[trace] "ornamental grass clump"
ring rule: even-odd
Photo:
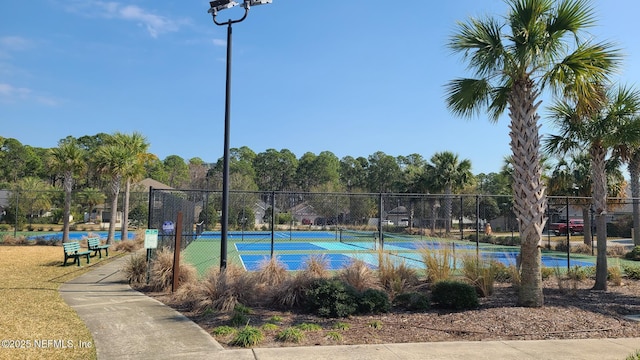
[[[149,285],[153,291],[164,292],[170,291],[173,283],[173,262],[174,254],[172,250],[164,248],[157,252],[156,256],[151,265]],[[184,262],[181,257],[178,280],[180,284],[192,283],[197,281],[197,271],[193,265]]]
[[[299,328],[295,327],[289,327],[279,332],[276,336],[276,340],[283,342],[300,343],[304,339],[305,335],[303,330]]]
[[[348,266],[341,270],[338,276],[342,281],[348,284],[358,291],[362,292],[367,289],[375,289],[380,287],[379,279],[373,270],[362,260],[356,259],[349,264]]]
[[[427,281],[433,283],[435,282],[449,279],[455,269],[455,257],[453,251],[450,246],[443,242],[444,246],[440,247],[439,243],[434,243],[434,244],[422,246],[417,250],[426,266],[426,271]]]
[[[122,270],[129,284],[135,285],[144,283],[146,281],[147,267],[146,255],[141,253],[133,254],[126,260]]]
[[[392,257],[392,254],[378,249],[378,275],[380,284],[392,297],[396,294],[404,292],[411,291],[419,282],[418,275],[416,269],[409,267],[403,259],[399,259],[396,257]]]
[[[231,345],[243,347],[251,347],[259,345],[264,339],[264,335],[261,330],[252,326],[245,326],[244,328],[238,331],[233,339],[230,343]]]

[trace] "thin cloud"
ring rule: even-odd
[[[23,99],[27,97],[31,92],[31,90],[26,88],[21,88],[15,87],[9,84],[4,83],[0,83],[0,97],[6,100],[11,99]]]
[[[189,21],[183,19],[181,20],[173,19],[153,13],[135,5],[127,5],[117,2],[91,1],[81,0],[83,1],[71,1],[64,4],[67,11],[79,14],[83,16],[111,19],[116,19],[134,22],[139,26],[144,27],[151,37],[156,38],[161,34],[178,31],[182,25],[189,23]]]
[[[23,51],[28,49],[32,46],[32,42],[25,38],[18,36],[0,36],[0,58],[11,58],[11,54],[14,52]]]
[[[226,40],[220,39],[213,39],[212,41],[215,46],[226,46]]]
[[[31,41],[25,38],[18,36],[2,36],[0,39],[0,48],[10,51],[19,51],[28,49],[31,45]]]
[[[36,102],[43,105],[50,106],[57,106],[59,103],[59,101],[50,97],[34,94],[32,90],[28,88],[21,87],[17,87],[7,83],[0,83],[0,102],[7,103],[15,103],[25,101],[29,101]]]

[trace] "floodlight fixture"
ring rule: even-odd
[[[238,3],[232,0],[213,0],[215,1],[210,1],[210,8],[208,12],[213,14],[216,15],[218,11],[219,11],[227,9],[234,7],[238,5]]]
[[[248,2],[250,6],[254,6],[268,4],[272,3],[272,0],[245,0],[245,3]]]

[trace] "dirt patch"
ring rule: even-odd
[[[541,308],[527,308],[515,306],[516,292],[510,284],[496,284],[494,295],[480,300],[479,309],[457,312],[434,309],[421,313],[394,311],[385,314],[366,316],[353,316],[342,319],[327,319],[300,313],[276,311],[254,307],[248,316],[250,325],[260,327],[276,316],[281,319],[276,330],[263,330],[266,338],[258,347],[269,347],[335,345],[455,341],[571,339],[640,337],[640,322],[624,318],[628,315],[640,315],[640,281],[627,281],[621,286],[610,286],[607,292],[590,290],[593,281],[574,282],[561,290],[556,281],[550,280],[544,283],[545,306]],[[216,327],[229,324],[229,314],[216,313],[203,315],[189,312],[173,302],[168,294],[148,293],[153,297],[175,308],[198,324],[209,333]],[[302,341],[295,343],[278,341],[275,336],[283,329],[301,323],[314,323],[322,326],[322,330],[305,332]],[[218,342],[226,348],[234,348],[229,344],[233,336],[215,337]]]

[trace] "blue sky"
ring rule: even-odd
[[[395,1],[273,0],[273,4],[252,8],[246,21],[233,26],[231,147],[247,146],[258,153],[270,148],[290,150],[299,157],[308,152],[330,151],[339,156],[368,156],[379,150],[393,156],[417,153],[428,159],[436,152],[451,151],[472,162],[474,174],[500,171],[504,157],[510,154],[507,116],[494,125],[483,116],[470,119],[457,118],[445,108],[444,84],[457,77],[468,75],[459,57],[452,55],[445,45],[457,22],[475,16],[506,14],[503,0]],[[93,134],[140,131],[151,144],[150,151],[162,159],[168,156],[197,157],[214,163],[223,153],[226,28],[213,25],[207,0],[129,0],[107,1],[81,0],[4,0],[0,8],[0,136],[18,139],[22,144],[40,147],[55,147],[60,138]],[[614,41],[627,55],[618,79],[627,84],[638,85],[640,48],[635,29],[640,3],[630,0],[593,1],[599,25],[589,31],[599,40]],[[220,12],[221,20],[241,15],[241,7]],[[542,133],[552,131],[543,120]]]

